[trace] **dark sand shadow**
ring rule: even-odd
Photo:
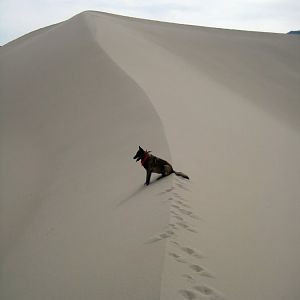
[[[152,180],[148,186],[144,184],[142,185],[135,191],[131,194],[129,195],[124,199],[120,201],[117,205],[117,207],[118,207],[124,204],[129,201],[129,200],[137,195],[143,191],[144,189],[151,188],[152,185],[156,183],[162,181],[160,180],[169,177],[167,176],[158,176]]]
[[[140,193],[145,189],[145,186],[143,185],[141,185],[138,189],[131,194],[129,195],[124,199],[117,204],[117,208],[118,207],[125,204],[127,202],[134,197]]]

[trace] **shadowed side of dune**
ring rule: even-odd
[[[1,154],[1,208],[0,227],[1,245],[0,298],[5,299],[159,299],[161,270],[164,251],[164,241],[150,245],[144,243],[149,237],[162,229],[168,222],[168,206],[160,204],[153,196],[159,189],[169,185],[169,181],[159,182],[152,190],[140,188],[144,181],[144,171],[131,159],[138,145],[150,146],[154,150],[170,155],[161,122],[146,94],[131,78],[116,65],[94,40],[83,16],[79,15],[47,31],[37,32],[28,35],[0,53],[1,67],[1,110],[0,114]]]

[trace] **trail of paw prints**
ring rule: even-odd
[[[177,290],[183,299],[192,300],[198,300],[202,299],[209,300],[224,300],[225,298],[218,292],[214,289],[200,282],[206,277],[211,279],[215,279],[211,272],[206,269],[200,262],[205,256],[198,250],[185,244],[180,242],[180,234],[184,231],[188,231],[192,233],[198,233],[194,223],[201,219],[198,215],[194,213],[186,197],[185,198],[186,192],[190,191],[185,181],[177,179],[173,187],[163,192],[167,196],[165,200],[171,202],[171,210],[170,208],[171,218],[167,229],[175,234],[169,236],[168,243],[171,246],[169,250],[168,254],[176,263],[185,265],[185,272],[181,275],[190,288]],[[160,240],[163,237],[159,236]]]
[[[191,233],[198,233],[197,229],[188,222],[184,217],[195,220],[199,220],[200,219],[192,210],[186,199],[176,191],[178,187],[173,186],[158,194],[159,195],[167,195],[167,198],[164,200],[171,202],[171,216],[173,217],[173,221],[169,224],[170,230],[176,230],[183,229]],[[177,179],[177,184],[183,185],[182,181]],[[160,237],[156,237],[156,240],[160,240]]]
[[[197,298],[190,298],[193,299],[202,299],[203,294],[210,297],[211,298],[203,298],[206,299],[222,299],[220,298],[215,298],[217,294],[210,288],[207,287],[206,289],[204,285],[196,285],[202,277],[206,277],[214,279],[216,278],[203,266],[195,262],[200,260],[204,258],[204,255],[194,248],[185,246],[186,245],[181,245],[178,241],[174,240],[170,240],[170,244],[173,245],[173,250],[168,253],[172,258],[178,262],[185,263],[189,271],[183,274],[182,273],[182,277],[190,284],[195,286],[196,291],[189,290],[185,290],[184,294],[181,289],[182,296],[184,296],[188,299],[194,295]],[[202,295],[197,295],[197,290],[202,293]]]
[[[171,204],[171,218],[167,228],[164,232],[160,233],[149,239],[147,243],[152,243],[167,239],[169,244],[172,245],[168,254],[176,263],[185,265],[188,271],[181,275],[191,286],[195,287],[191,289],[183,289],[179,290],[179,294],[186,299],[222,299],[220,298],[216,298],[217,294],[210,288],[198,283],[202,276],[211,278],[215,277],[204,267],[197,262],[204,257],[197,249],[181,244],[178,240],[180,237],[180,232],[185,231],[193,233],[198,233],[193,223],[198,220],[200,220],[200,217],[194,213],[192,209],[184,195],[187,191],[191,191],[184,184],[184,182],[177,180],[174,186],[158,194],[161,195],[165,195],[165,201],[169,201]]]

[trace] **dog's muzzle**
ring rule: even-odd
[[[137,160],[135,161],[138,162],[141,158],[136,155],[132,158]]]

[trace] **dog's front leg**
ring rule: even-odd
[[[152,172],[149,170],[147,170],[146,179],[146,180],[145,184],[148,185],[149,185],[150,181],[151,175]]]

